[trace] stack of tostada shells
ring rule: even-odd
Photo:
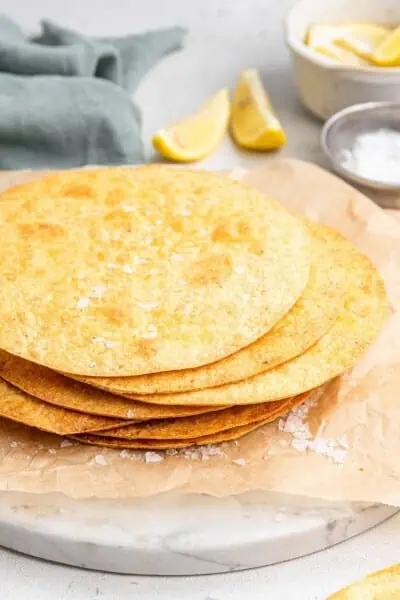
[[[274,420],[306,400],[329,381],[354,366],[379,333],[385,319],[387,305],[384,284],[369,259],[333,229],[298,218],[274,200],[223,175],[157,166],[134,168],[108,168],[59,172],[4,191],[0,200],[0,417],[78,440],[83,443],[122,448],[168,449],[234,440]]]

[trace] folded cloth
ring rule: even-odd
[[[119,164],[140,163],[144,161],[143,147],[141,137],[141,113],[130,97],[142,78],[163,56],[181,48],[185,31],[178,27],[117,38],[92,38],[43,20],[41,34],[29,39],[11,19],[0,15],[0,169],[47,168],[68,168],[90,164]]]

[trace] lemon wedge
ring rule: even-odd
[[[231,131],[234,141],[240,146],[248,149],[263,150],[271,150],[279,148],[286,143],[286,135],[274,111],[266,91],[263,86],[258,73],[256,69],[249,69],[241,72],[233,97],[232,104]]]
[[[227,89],[222,89],[194,113],[168,126],[157,131],[152,140],[154,148],[163,156],[171,160],[179,162],[193,162],[204,158],[213,151],[227,129],[230,113],[230,103]]]
[[[314,51],[340,63],[352,66],[365,66],[369,64],[367,61],[361,58],[352,52],[338,46],[334,43],[330,44],[332,45],[320,46],[313,49]]]
[[[328,25],[318,24],[311,27],[306,40],[307,45],[312,49],[322,54],[345,64],[352,65],[364,66],[370,63],[374,53],[378,47],[387,36],[391,30],[378,25],[365,23],[354,23],[345,25]]]
[[[372,57],[375,64],[382,66],[400,66],[400,26],[399,26],[386,36],[379,46],[376,49]]]
[[[378,47],[389,34],[390,30],[387,28],[377,25],[364,23],[366,24],[353,24],[341,27],[342,33],[336,40],[336,44],[340,47],[351,52],[364,59],[371,60],[375,51]]]

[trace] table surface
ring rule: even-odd
[[[135,97],[144,112],[144,137],[148,141],[156,128],[190,111],[220,88],[233,85],[240,70],[247,67],[259,68],[288,134],[289,142],[284,154],[324,164],[319,138],[321,124],[303,110],[297,99],[291,78],[289,57],[283,41],[282,18],[294,0],[144,0],[113,0],[109,3],[86,0],[39,0],[3,0],[1,10],[18,20],[21,25],[30,29],[35,28],[41,17],[50,18],[66,26],[74,27],[90,34],[118,34],[162,26],[180,24],[186,26],[190,31],[183,51],[166,59],[147,76]],[[276,566],[233,574],[183,578],[157,578],[108,575],[59,566],[0,550],[0,596],[9,600],[54,600],[123,600],[134,597],[138,600],[170,600],[189,598],[193,600],[237,600],[248,597],[252,600],[323,600],[327,594],[372,571],[400,560],[400,515],[387,521],[370,532],[323,552]],[[266,160],[266,156],[240,152],[226,139],[215,154],[203,163],[209,168],[252,167]],[[148,144],[149,159],[153,155]]]

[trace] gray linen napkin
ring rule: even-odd
[[[67,168],[91,164],[116,164],[139,163],[144,161],[141,133],[141,115],[129,94],[135,90],[143,76],[165,55],[181,48],[185,31],[177,27],[118,38],[92,38],[58,26],[48,21],[43,21],[41,35],[29,39],[11,19],[0,15],[0,169],[47,168]]]

